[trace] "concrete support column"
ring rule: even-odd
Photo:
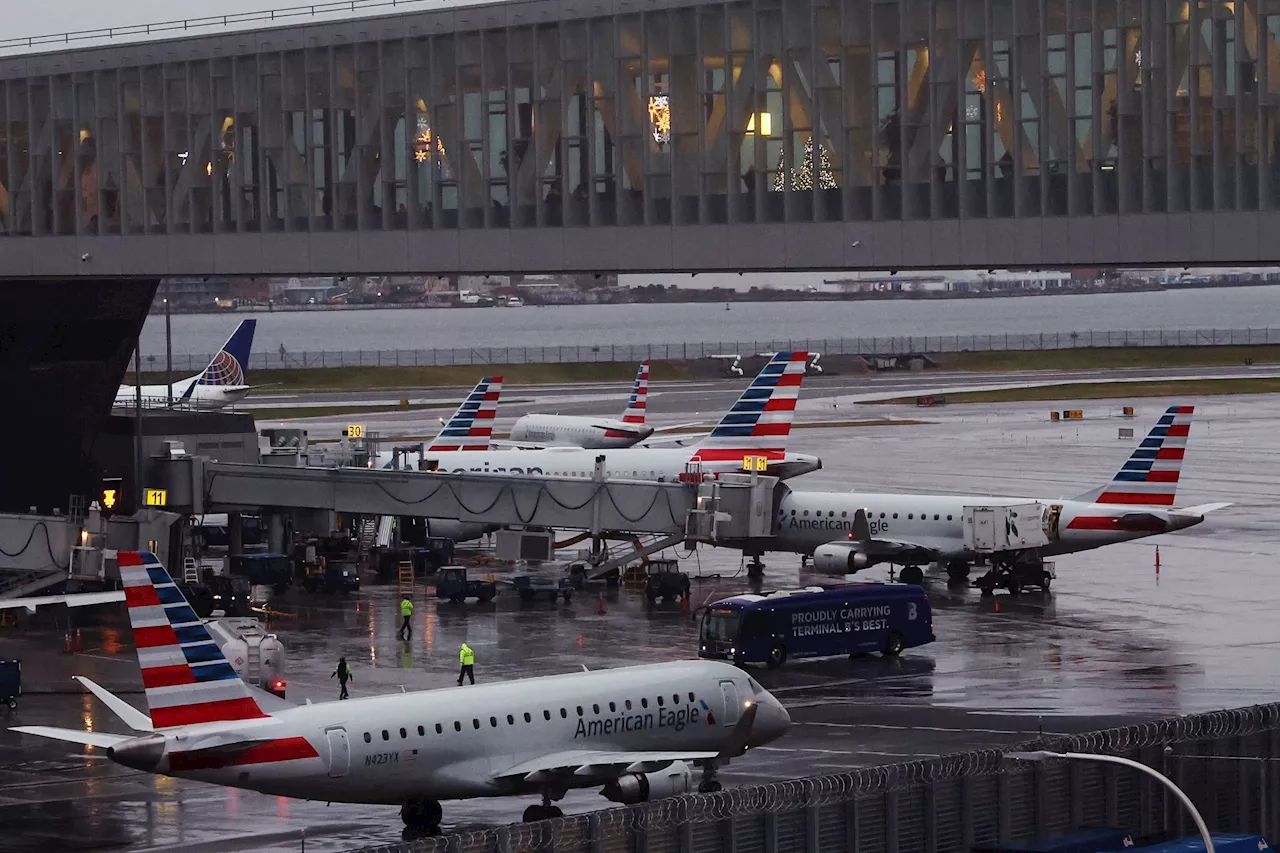
[[[272,512],[268,517],[268,551],[277,554],[286,553],[286,533],[284,516],[277,512]]]
[[[237,512],[230,512],[228,515],[228,523],[227,527],[228,535],[228,556],[234,556],[239,555],[243,553],[243,522],[241,514]]]

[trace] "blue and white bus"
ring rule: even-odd
[[[865,583],[733,596],[707,605],[701,620],[699,657],[746,663],[765,663],[771,668],[779,667],[789,658],[851,655],[877,651],[890,655],[934,641],[931,607],[923,588],[914,585]]]

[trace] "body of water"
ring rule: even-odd
[[[1058,333],[1154,329],[1166,330],[1280,327],[1280,285],[1159,291],[1155,292],[962,299],[837,302],[737,303],[728,312],[721,303],[554,306],[510,308],[346,310],[175,315],[171,318],[174,354],[209,354],[216,351],[243,317],[258,318],[254,351],[277,352],[282,344],[289,352],[487,348],[498,347],[756,341],[817,338]],[[143,355],[163,357],[165,345],[164,317],[150,315],[143,331]]]

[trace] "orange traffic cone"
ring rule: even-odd
[[[70,632],[67,632],[64,636],[64,653],[72,653],[72,638]]]
[[[82,651],[82,642],[81,633],[80,629],[76,629],[75,636],[75,651],[78,652]]]

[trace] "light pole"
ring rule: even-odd
[[[163,300],[165,315],[166,341],[166,368],[167,408],[171,409],[173,405],[172,370],[172,356],[170,310],[170,302],[167,296]],[[166,281],[166,293],[169,293],[169,285]]]
[[[1058,758],[1099,762],[1119,765],[1140,771],[1154,778],[1167,788],[1182,804],[1192,818],[1200,834],[1207,853],[1216,853],[1211,836],[1203,818],[1190,799],[1173,781],[1154,769],[1142,763],[1118,756],[1088,753],[1057,752],[1042,750],[1038,751],[1004,753],[1005,758],[1028,761],[1042,761]]]

